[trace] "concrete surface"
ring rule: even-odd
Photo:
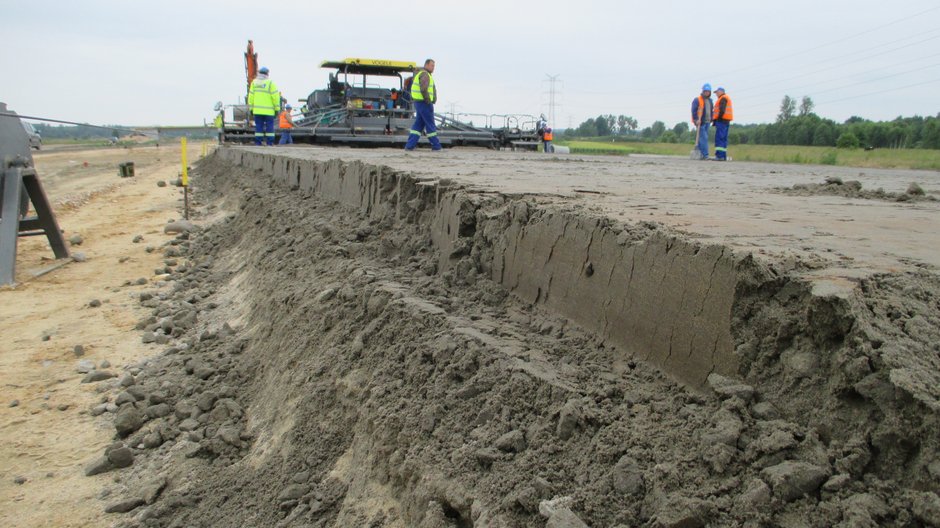
[[[824,196],[789,196],[772,189],[804,183],[820,183],[830,176],[859,180],[866,189],[884,188],[888,192],[903,192],[911,182],[918,182],[928,194],[940,194],[940,173],[933,171],[890,170],[742,162],[723,163],[695,161],[679,157],[649,156],[618,157],[571,155],[561,156],[468,149],[410,153],[388,149],[346,149],[310,147],[243,148],[247,150],[317,161],[337,159],[382,165],[431,179],[449,179],[475,190],[516,195],[538,195],[540,201],[577,204],[618,221],[654,221],[670,226],[699,240],[727,245],[734,249],[787,259],[800,258],[819,267],[810,273],[818,277],[855,279],[872,273],[935,267],[940,261],[940,202],[903,203]]]

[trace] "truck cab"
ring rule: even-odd
[[[36,150],[40,150],[42,146],[42,140],[41,136],[29,122],[21,121],[22,124],[28,136],[29,144],[30,148]]]

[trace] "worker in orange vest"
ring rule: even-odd
[[[280,145],[290,144],[294,144],[291,134],[291,130],[294,126],[291,115],[292,105],[286,105],[284,110],[279,115],[279,127],[281,130],[281,136],[279,142]]]
[[[718,87],[715,92],[718,97],[713,112],[713,123],[716,129],[715,144],[715,159],[718,161],[727,161],[727,155],[728,135],[731,121],[733,120],[733,110],[730,97],[726,94],[724,87]]]
[[[546,153],[554,153],[554,148],[552,143],[553,137],[553,132],[551,127],[544,127],[542,138],[543,142],[543,151]]]

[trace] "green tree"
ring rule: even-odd
[[[667,130],[659,136],[659,141],[665,143],[679,143],[679,136],[672,130]]]
[[[660,121],[655,121],[651,126],[652,138],[656,139],[662,136],[666,129],[664,122]]]
[[[796,108],[796,101],[788,95],[785,95],[780,106],[780,112],[777,117],[777,122],[779,123],[787,121],[794,116]]]
[[[852,149],[858,148],[860,143],[858,137],[851,132],[845,132],[840,135],[836,141],[837,148],[841,148]]]
[[[594,120],[595,124],[595,130],[597,136],[607,136],[611,134],[610,126],[608,125],[608,121],[606,115],[600,115]]]
[[[799,115],[804,116],[808,115],[814,111],[815,104],[809,96],[804,95],[801,100],[799,107]]]

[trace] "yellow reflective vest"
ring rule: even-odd
[[[259,115],[268,115],[273,116],[279,113],[281,100],[280,93],[274,82],[269,79],[263,79],[257,78],[253,80],[249,91],[248,100],[249,109],[252,114]]]
[[[420,84],[421,75],[428,75],[428,84],[427,91],[430,99],[429,103],[433,103],[436,99],[435,90],[435,83],[432,74],[426,70],[420,70],[415,76],[411,86],[411,96],[413,101],[424,101],[424,97],[421,91]]]

